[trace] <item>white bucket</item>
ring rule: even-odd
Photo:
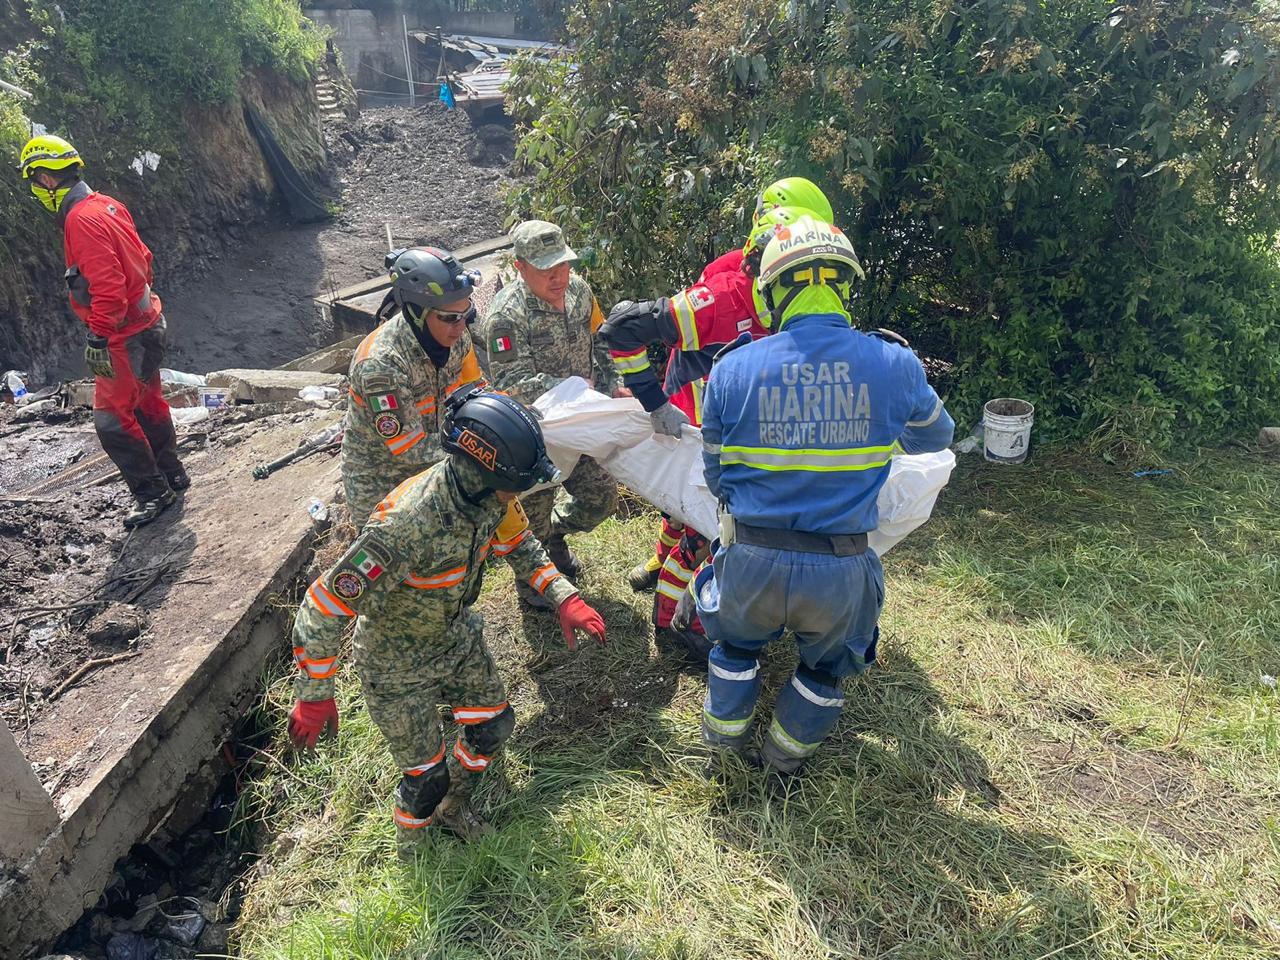
[[[1020,464],[1026,459],[1034,417],[1034,406],[1027,401],[1010,398],[1002,398],[989,401],[983,407],[984,444],[984,457],[989,461],[1011,464]]]

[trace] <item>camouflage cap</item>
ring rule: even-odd
[[[512,232],[514,244],[514,254],[516,258],[542,270],[549,269],[562,263],[578,259],[576,253],[566,245],[561,227],[546,221],[531,220],[520,223]]]

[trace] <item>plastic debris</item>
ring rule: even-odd
[[[129,932],[114,934],[106,945],[106,953],[108,960],[156,960],[160,945],[158,941],[152,938],[144,936],[138,933]]]
[[[1265,687],[1274,691],[1277,687],[1277,679],[1275,676],[1264,673],[1260,675],[1260,683]]]
[[[175,426],[189,426],[211,418],[210,409],[201,405],[200,407],[170,408],[171,419]]]
[[[204,376],[174,370],[162,367],[159,371],[162,383],[170,383],[194,386],[205,386],[207,382]]]
[[[328,519],[328,508],[326,504],[318,498],[314,497],[309,500],[307,511],[314,521],[321,523]]]
[[[952,445],[952,450],[958,454],[974,453],[983,448],[985,436],[984,435],[984,424],[980,421],[967,437]]]
[[[1169,469],[1148,469],[1133,472],[1134,478],[1142,478],[1158,476],[1170,475],[1173,471]]]
[[[332,386],[310,385],[301,389],[298,393],[298,398],[305,401],[313,402],[331,400],[337,399],[339,395],[339,390]]]

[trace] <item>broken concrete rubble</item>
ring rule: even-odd
[[[229,369],[208,374],[208,385],[212,387],[229,387],[232,391],[229,403],[263,403],[295,400],[302,389],[308,386],[329,386],[341,389],[347,380],[343,374],[327,374],[306,370],[273,370]]]

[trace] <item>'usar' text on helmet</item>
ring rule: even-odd
[[[542,482],[552,482],[560,475],[547,454],[541,430],[536,419],[524,406],[507,396],[486,391],[477,385],[459,389],[446,400],[442,440],[443,449],[452,455],[461,458],[484,477],[486,486],[499,491],[523,492]]]

